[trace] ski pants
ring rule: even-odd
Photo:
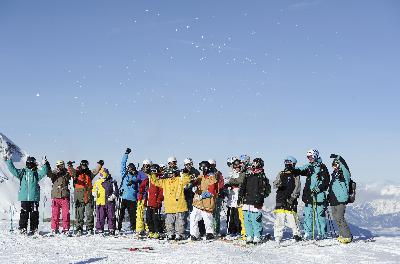
[[[239,213],[238,208],[234,207],[228,207],[227,210],[227,219],[228,233],[234,235],[236,235],[240,233],[241,231],[241,225],[239,217]]]
[[[200,234],[198,223],[201,220],[205,221],[204,222],[206,233],[209,234],[207,233],[213,234],[213,216],[211,212],[206,212],[208,211],[201,210],[195,207],[193,207],[193,209],[190,215],[190,233],[191,235],[197,237],[195,238],[199,238]]]
[[[288,212],[276,212],[276,216],[274,224],[274,237],[277,238],[282,238],[283,236],[283,231],[285,227],[286,226],[292,229],[293,236],[298,235],[296,236],[300,236],[300,234],[298,216],[296,212],[292,212],[286,211]]]
[[[136,217],[137,203],[138,202],[129,200],[123,199],[122,198],[120,205],[118,220],[118,229],[120,232],[122,228],[122,224],[125,217],[125,210],[128,210],[128,212],[130,223],[130,230],[134,231],[136,227]]]
[[[246,228],[244,222],[245,222],[244,220],[244,216],[243,212],[242,207],[239,207],[238,209],[239,217],[241,225],[241,229],[240,231],[242,238],[245,238],[246,234]]]
[[[86,226],[87,230],[93,230],[94,226],[94,214],[93,216],[94,209],[94,205],[93,201],[90,201],[86,203],[85,202],[80,200],[76,200],[75,205],[75,213],[77,225],[77,230],[83,230],[84,220],[85,214],[86,212],[86,217],[87,221],[86,222]]]
[[[100,231],[104,231],[104,227],[106,218],[107,218],[108,228],[108,230],[112,231],[115,230],[115,203],[113,202],[106,202],[106,204],[104,205],[97,205],[96,210],[97,219],[96,224],[96,229]]]
[[[340,204],[336,206],[331,206],[332,212],[332,216],[337,224],[339,229],[339,233],[340,237],[347,238],[351,238],[352,236],[349,228],[344,216],[345,212],[346,206],[345,204]]]
[[[217,197],[216,201],[216,205],[214,210],[213,213],[214,231],[214,232],[217,236],[220,232],[220,218],[221,210],[223,199],[221,197]]]
[[[312,239],[314,235],[316,229],[319,238],[326,238],[327,234],[327,227],[325,215],[325,211],[326,207],[323,205],[315,205],[313,208],[313,204],[305,204],[304,211],[304,226],[303,224],[306,239]]]
[[[28,221],[30,218],[30,231],[34,232],[38,229],[39,223],[39,202],[29,201],[21,201],[21,207],[19,225],[19,229],[23,229],[27,230],[28,225]]]
[[[63,231],[68,231],[70,228],[70,210],[69,206],[70,206],[69,202],[69,197],[65,197],[63,198],[53,198],[52,201],[52,212],[51,225],[51,229],[55,231],[58,231],[59,227],[60,214],[60,210],[62,213],[62,223]]]
[[[145,222],[144,218],[145,216],[144,210],[145,210],[144,206],[144,202],[145,201],[141,200],[137,202],[136,219],[136,232],[139,233],[145,230]]]
[[[244,222],[246,234],[246,239],[250,241],[254,239],[259,241],[261,238],[263,228],[262,225],[262,212],[254,212],[245,210],[243,211],[244,217]]]
[[[160,215],[160,209],[153,208],[149,207],[147,207],[146,210],[146,222],[150,233],[160,233],[160,224],[161,220]]]
[[[167,213],[165,222],[166,226],[167,235],[170,236],[175,235],[184,236],[185,232],[185,220],[186,212],[181,212],[179,213]]]

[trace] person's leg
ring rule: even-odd
[[[69,198],[63,198],[61,199],[62,217],[62,221],[63,231],[68,231],[70,228],[70,203]]]
[[[102,232],[104,231],[105,217],[105,209],[103,205],[97,205],[96,208],[96,217],[97,215],[96,224],[96,230],[100,232]]]
[[[175,234],[175,214],[169,213],[167,213],[166,216],[166,220],[165,220],[167,236],[170,237],[174,236]]]
[[[154,211],[156,209],[152,208],[148,207],[147,209],[146,207],[146,223],[148,227],[150,235],[153,235],[155,231]]]
[[[144,205],[143,201],[139,201],[137,202],[136,219],[136,231],[139,235],[143,230],[144,232]]]
[[[279,212],[275,214],[274,231],[274,236],[276,241],[281,241],[283,236],[283,232],[285,225],[285,213],[281,212]]]
[[[201,214],[201,216],[204,222],[205,230],[206,234],[213,234],[214,230],[213,225],[213,219],[214,221],[213,214],[211,213],[206,211],[200,210]]]
[[[37,230],[38,230],[39,222],[39,202],[31,202],[30,222],[30,229],[33,233],[34,232]]]
[[[115,207],[115,203],[111,202],[109,202],[106,204],[107,208],[107,212],[108,226],[108,230],[111,231],[115,231],[116,227]]]
[[[298,220],[297,213],[287,213],[286,215],[287,223],[288,227],[292,229],[293,236],[300,236],[300,233]]]
[[[52,209],[51,226],[52,231],[57,232],[58,232],[59,226],[60,208],[60,204],[57,198],[53,198],[52,201],[52,205],[51,203]]]
[[[31,202],[22,201],[21,204],[20,218],[19,223],[19,229],[22,230],[26,231],[27,230],[29,215],[30,206],[29,203]]]
[[[323,205],[317,205],[316,222],[317,222],[318,236],[321,240],[322,239],[327,237],[327,232],[326,213],[326,207]]]
[[[76,229],[78,231],[83,231],[84,220],[85,208],[85,204],[82,202],[84,201],[76,200],[75,207],[75,216],[77,224]]]
[[[125,215],[125,211],[127,208],[127,200],[123,199],[121,199],[119,211],[118,220],[118,230],[121,231],[122,229],[122,225]],[[131,220],[131,216],[132,212],[130,212],[130,208],[128,206],[128,213]]]
[[[241,228],[240,232],[242,236],[242,239],[245,239],[246,235],[246,229],[244,223],[244,217],[242,207],[239,207],[238,209],[240,222],[241,224]]]
[[[259,212],[251,212],[251,222],[253,230],[253,237],[254,237],[253,241],[256,243],[261,241],[262,231],[263,230],[262,223],[262,213],[261,211]],[[247,231],[247,226],[246,229]]]
[[[185,228],[186,222],[185,218],[187,213],[185,212],[180,212],[182,213],[177,213],[175,226],[176,232],[180,237],[180,238],[184,238],[185,234]]]
[[[221,234],[220,233],[220,218],[222,203],[222,199],[219,197],[217,197],[216,204],[213,214],[213,220],[214,224],[213,225],[214,229],[214,233],[217,235]]]
[[[251,211],[247,210],[243,210],[244,219],[243,223],[245,227],[246,233],[246,239],[248,242],[252,242],[254,237],[252,222],[252,220]]]
[[[304,218],[303,227],[305,235],[304,238],[307,239],[312,239],[313,237],[313,232],[314,232],[316,228],[315,225],[315,221],[313,218],[313,208],[311,204],[305,204],[304,211]]]
[[[332,215],[338,226],[339,230],[339,234],[341,238],[346,238],[347,240],[352,238],[352,236],[346,220],[345,219],[344,215],[345,213],[346,205],[342,204],[335,206],[332,207]]]
[[[93,230],[94,228],[94,205],[93,201],[89,201],[86,205],[86,218],[87,220],[86,225],[86,229],[89,230]],[[104,228],[104,223],[103,226]]]
[[[193,207],[193,209],[191,213],[190,214],[190,235],[195,237],[198,238],[200,237],[200,233],[198,223],[200,220],[202,216],[201,215],[201,211],[195,207]]]

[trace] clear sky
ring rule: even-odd
[[[176,155],[180,163],[186,157],[192,157],[196,163],[209,158],[215,158],[221,169],[226,172],[225,160],[228,156],[246,154],[264,158],[268,175],[274,177],[283,166],[283,158],[289,154],[297,157],[300,165],[306,162],[305,152],[312,147],[319,149],[324,161],[330,166],[329,153],[342,154],[351,167],[353,177],[359,181],[400,180],[397,168],[400,157],[400,105],[400,1],[325,1],[321,0],[299,1],[14,1],[2,0],[0,4],[0,83],[2,112],[0,130],[28,152],[39,157],[46,154],[53,163],[56,159],[73,160],[88,159],[92,163],[103,158],[108,167],[118,176],[120,157],[127,146],[133,147],[135,163],[147,158],[164,163],[169,155]]]

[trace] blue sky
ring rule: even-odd
[[[399,174],[391,169],[399,162],[400,134],[399,116],[400,82],[400,4],[396,1],[316,1],[22,1],[0,1],[0,81],[2,113],[0,130],[28,152],[37,156],[47,155],[52,162],[58,159],[71,160],[89,159],[92,163],[102,158],[111,170],[118,176],[120,157],[127,146],[133,147],[135,163],[147,158],[164,163],[169,155],[176,155],[180,161],[189,156],[197,162],[211,157],[216,159],[222,170],[226,171],[225,161],[228,156],[244,154],[261,157],[265,160],[267,173],[273,178],[281,168],[285,155],[294,155],[301,165],[306,162],[305,152],[312,147],[319,149],[325,162],[330,166],[329,153],[341,153],[351,166],[353,177],[359,181],[399,180]]]

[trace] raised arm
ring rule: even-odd
[[[91,179],[92,179],[99,173],[102,168],[104,164],[104,162],[105,161],[101,160],[99,161],[98,162],[96,168],[91,171]]]
[[[14,164],[12,160],[10,159],[9,159],[5,162],[7,162],[7,166],[12,175],[19,179],[21,179],[23,175],[23,169],[17,169]]]

